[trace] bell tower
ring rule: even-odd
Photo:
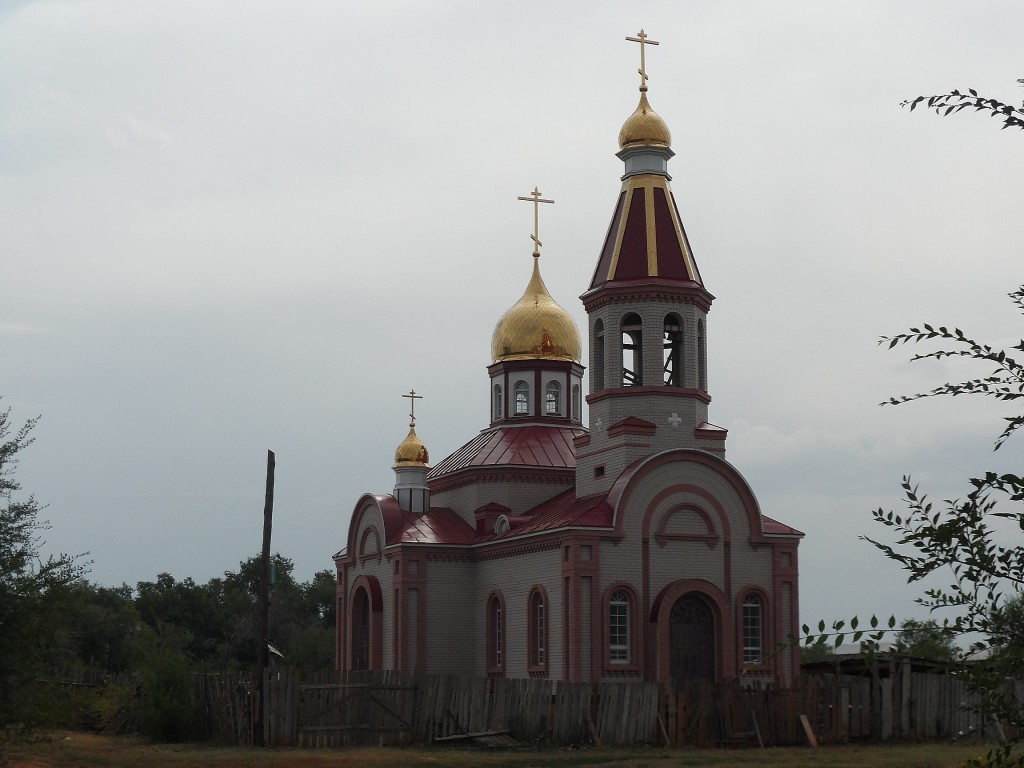
[[[649,106],[645,46],[659,44],[642,32],[626,39],[641,44],[640,102],[620,130],[618,156],[625,165],[620,192],[589,289],[581,296],[588,318],[590,356],[589,433],[577,439],[577,496],[608,492],[613,481],[630,464],[653,453],[680,448],[701,449],[724,458],[726,430],[708,423],[707,316],[714,297],[706,290],[694,259],[669,182],[668,161],[674,155],[667,123]]]

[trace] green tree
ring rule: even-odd
[[[1024,741],[1024,703],[1004,696],[1005,680],[1024,678],[1024,656],[1021,652],[1021,592],[1024,587],[1024,507],[1024,479],[1016,474],[988,472],[981,478],[970,478],[967,496],[936,506],[905,476],[902,483],[907,511],[901,514],[879,509],[872,514],[875,521],[893,533],[895,544],[863,537],[907,571],[909,583],[946,576],[947,585],[927,587],[917,602],[942,617],[941,632],[946,639],[965,638],[971,643],[967,654],[977,660],[961,669],[960,676],[978,697],[972,708],[984,716],[1009,724],[1008,733],[1018,733],[975,765],[1000,766],[1024,766],[1024,755],[1013,755],[1014,746]],[[1024,352],[1024,339],[1005,351],[977,341],[959,329],[927,324],[879,341],[889,347],[938,341],[943,348],[912,356],[912,360],[960,357],[989,366],[987,374],[960,382],[944,384],[925,392],[890,399],[885,406],[941,395],[974,395],[1015,404],[1024,397],[1024,363],[1013,355]],[[833,640],[837,645],[850,634],[855,642],[864,637],[877,643],[887,631],[897,631],[893,617],[884,628],[874,616],[867,627],[860,627],[855,616],[850,622],[836,621],[828,632],[823,621],[814,634],[804,625],[805,643],[813,645]],[[1005,417],[1006,426],[994,442],[997,450],[1024,424],[1024,414]],[[1024,286],[1008,294],[1018,309],[1024,314]]]
[[[921,96],[902,102],[900,106],[909,106],[911,111],[922,104],[944,117],[970,108],[977,112],[982,112],[1002,120],[1002,129],[1013,127],[1024,130],[1024,109],[1007,104],[998,100],[981,96],[973,89],[968,89],[967,94],[954,90],[944,94]],[[1018,79],[1018,83],[1024,84],[1024,79]]]
[[[80,558],[62,554],[43,558],[41,532],[48,528],[48,523],[39,517],[42,508],[33,495],[20,496],[21,487],[14,476],[19,454],[34,442],[30,435],[38,419],[31,419],[18,428],[13,427],[9,409],[0,412],[0,724],[44,719],[45,715],[38,710],[38,689],[32,686],[47,670],[46,643],[68,597],[68,587],[83,575],[85,569]]]
[[[959,650],[950,632],[933,619],[923,620],[907,619],[902,622],[894,644],[894,650],[898,653],[907,655],[914,658],[943,662],[950,662],[959,656]]]
[[[994,650],[1005,654],[1014,654],[1019,657],[1024,657],[1024,593],[1018,592],[1004,601],[993,614],[990,634],[991,644]]]

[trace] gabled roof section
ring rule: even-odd
[[[785,536],[802,537],[806,535],[797,529],[775,520],[762,514],[762,525],[764,534],[771,536]]]
[[[677,283],[693,287],[704,287],[667,178],[661,174],[652,173],[626,177],[589,290],[609,284],[656,279],[660,282]]]
[[[428,479],[433,479],[465,469],[475,467],[504,466],[519,466],[558,469],[575,469],[576,464],[573,438],[586,433],[584,429],[578,427],[535,425],[511,426],[505,425],[485,430],[435,466],[428,475]]]
[[[492,534],[477,540],[503,539],[530,533],[534,533],[574,526],[585,527],[612,527],[612,509],[605,494],[598,494],[580,498],[576,497],[574,489],[570,489],[544,502],[522,516],[518,516],[510,534]]]
[[[398,543],[464,545],[472,543],[476,535],[474,528],[449,508],[433,508],[421,515],[407,515],[406,526],[398,538]]]

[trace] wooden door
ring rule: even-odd
[[[698,680],[714,680],[716,676],[716,632],[714,614],[709,603],[699,595],[689,594],[678,599],[672,609],[670,616],[669,638],[670,646],[670,672],[677,691],[682,689],[687,681]]]

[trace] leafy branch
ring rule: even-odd
[[[1011,128],[1024,129],[1024,108],[1014,107],[998,100],[981,96],[973,89],[968,89],[966,94],[954,89],[950,93],[927,96],[921,96],[901,102],[900,107],[909,106],[912,111],[921,104],[942,116],[947,116],[972,107],[975,112],[984,112],[1003,121],[1002,129]],[[1018,83],[1024,83],[1024,79],[1018,79]]]
[[[896,405],[927,397],[965,394],[991,397],[1004,402],[1012,402],[1024,398],[1024,366],[1015,358],[1009,356],[1006,350],[992,348],[967,336],[960,329],[924,324],[919,328],[912,328],[906,332],[889,337],[885,335],[879,339],[879,344],[892,348],[902,344],[939,340],[953,343],[956,348],[912,355],[911,362],[924,359],[941,359],[951,357],[962,357],[994,364],[995,368],[990,375],[961,382],[945,383],[926,392],[893,397],[881,404],[886,405]],[[995,449],[999,448],[1017,429],[1024,425],[1024,414],[1006,417],[1007,426],[995,441]],[[1024,314],[1024,285],[1007,295]],[[1024,338],[1009,349],[1024,354]]]

